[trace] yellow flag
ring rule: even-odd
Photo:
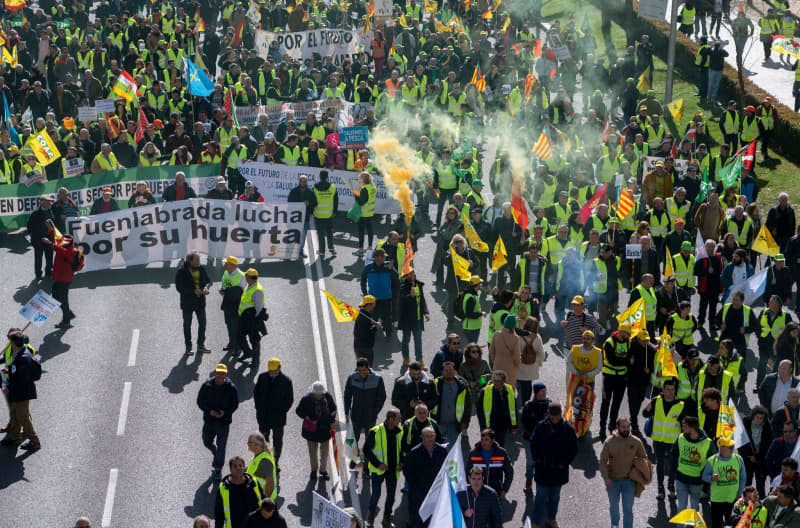
[[[671,102],[666,105],[676,124],[680,124],[684,108],[684,99],[680,98]]]
[[[493,250],[491,266],[493,271],[496,271],[507,263],[507,253],[502,239],[499,235]]]
[[[12,67],[16,67],[18,63],[18,55],[17,48],[15,45],[11,53],[8,51],[7,47],[3,46],[2,45],[3,61],[7,63]]]
[[[707,527],[700,513],[693,509],[688,508],[673,516],[670,520],[671,523],[680,524],[691,524],[695,528],[707,528]]]
[[[720,404],[716,432],[717,438],[725,437],[733,440],[734,429],[735,430],[734,406],[732,405]]]
[[[642,73],[639,77],[637,85],[637,90],[642,94],[646,93],[651,87],[649,78],[650,72],[650,65]]]
[[[663,275],[663,278],[667,278],[674,275],[673,265],[673,261],[672,256],[670,250],[666,247],[666,256]]]
[[[752,250],[773,257],[780,253],[780,248],[765,225],[763,225],[752,244]]]
[[[452,246],[450,246],[450,253],[453,270],[457,277],[465,281],[469,281],[472,275],[468,268],[470,264],[468,260],[458,255]]]
[[[41,165],[46,166],[53,162],[62,156],[53,141],[50,137],[48,133],[43,130],[34,135],[31,135],[26,144],[32,151]]]
[[[510,16],[507,16],[507,17],[503,26],[500,32],[503,33],[504,33],[507,31],[510,24]]]
[[[488,252],[489,248],[487,244],[482,240],[470,222],[465,222],[464,225],[465,235],[469,243],[470,247],[474,250],[484,253]]]
[[[404,13],[402,14],[401,15],[398,20],[402,28],[403,27],[408,27],[408,23]]]
[[[662,334],[658,351],[657,351],[655,360],[659,373],[659,377],[678,377],[677,367],[675,364],[670,346],[671,340],[670,336],[667,334]]]
[[[619,315],[617,317],[619,324],[628,323],[630,324],[632,329],[631,334],[631,338],[635,337],[640,331],[646,329],[646,312],[644,298],[640,298],[629,307],[629,308]]]
[[[424,8],[425,12],[432,14],[435,14],[437,11],[437,3],[433,0],[424,0]]]
[[[334,295],[323,289],[322,291],[328,299],[336,318],[337,322],[350,322],[355,321],[359,313],[359,310],[335,297]]]

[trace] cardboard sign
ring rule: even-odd
[[[640,244],[626,244],[626,259],[631,260],[636,260],[641,259],[642,255],[642,249]]]
[[[97,111],[96,107],[78,107],[78,120],[84,122],[93,121],[97,119]]]
[[[358,126],[356,127],[347,127],[341,130],[339,134],[340,142],[340,147],[346,149],[358,149],[365,148],[368,141],[368,127]]]
[[[31,322],[36,326],[40,326],[60,307],[61,303],[40,289],[18,312],[27,320]]]
[[[81,158],[75,158],[71,159],[63,159],[64,167],[64,177],[71,177],[78,176],[82,174],[84,170],[84,160]]]

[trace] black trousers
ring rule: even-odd
[[[722,528],[727,525],[731,524],[730,518],[733,506],[733,502],[711,502],[711,528]]]
[[[239,171],[238,168],[227,168],[228,182],[228,186],[230,190],[234,193],[234,196],[238,198],[239,195],[244,193],[245,182],[244,178]]]
[[[315,218],[315,222],[318,236],[318,249],[323,255],[325,252],[325,243],[327,239],[328,250],[333,253],[334,249],[332,219],[332,218],[321,219],[319,218]]]
[[[759,387],[764,378],[768,373],[768,363],[770,359],[774,357],[774,351],[772,345],[768,340],[763,343],[759,343],[759,360],[756,377],[756,387]],[[773,369],[777,370],[777,365],[774,365]]]
[[[766,496],[765,491],[765,482],[768,477],[766,471],[764,463],[754,463],[746,457],[743,457],[747,476],[747,485],[752,485],[755,478],[755,486],[760,496]]]
[[[698,84],[699,96],[701,100],[705,99],[707,97],[708,89],[708,68],[698,67]]]
[[[392,324],[393,320],[392,315],[393,299],[382,299],[376,301],[375,316],[375,320],[379,320],[383,326],[384,333],[388,336],[392,331]]]
[[[638,418],[641,406],[646,396],[650,384],[632,383],[627,386],[628,392],[628,399],[630,418],[632,429],[639,429]]]
[[[437,209],[435,226],[438,228],[441,224],[444,207],[452,198],[456,191],[456,189],[439,189],[440,194],[437,203]]]
[[[766,157],[768,154],[768,145],[773,133],[772,129],[768,131],[764,131],[760,134],[761,150],[763,156]]]
[[[42,258],[44,255],[45,265],[44,275],[51,276],[53,264],[53,250],[51,246],[43,244],[39,241],[33,243],[34,253],[34,269],[36,278],[42,278],[42,272],[41,268],[42,264]]]
[[[69,289],[71,283],[63,282],[54,282],[52,286],[52,296],[61,303],[62,317],[62,321],[68,321],[72,313],[69,306]]]
[[[242,313],[239,324],[239,333],[240,349],[248,353],[252,353],[256,354],[260,353],[260,344],[261,334],[259,333],[258,326],[255,316],[255,310],[251,308]]]
[[[280,457],[282,452],[284,427],[283,426],[275,427],[263,424],[259,424],[259,430],[264,436],[268,443],[270,440],[270,432],[272,435],[272,444],[274,456],[277,462]]]
[[[602,400],[600,412],[600,421],[601,431],[605,429],[607,424],[611,423],[611,429],[616,428],[616,422],[626,387],[626,377],[624,376],[603,374]]]
[[[240,348],[239,343],[239,330],[240,320],[237,308],[232,308],[224,310],[224,318],[228,336],[228,344],[229,352],[232,347],[235,350]]]
[[[358,222],[358,230],[359,248],[362,249],[364,248],[364,237],[366,233],[368,236],[368,247],[371,248],[372,246],[374,236],[373,229],[373,217],[361,217]]]
[[[675,462],[670,453],[674,445],[661,442],[653,442],[653,447],[656,460],[656,465],[657,483],[660,489],[664,484],[664,478],[666,477],[670,488],[674,487],[675,474],[676,470],[675,466]]]
[[[730,144],[730,152],[733,153],[737,151],[739,142],[738,134],[725,134],[724,139],[726,143]]]
[[[188,350],[192,347],[192,343],[191,330],[193,314],[196,314],[198,325],[198,334],[197,341],[198,347],[203,347],[205,342],[206,320],[205,306],[196,305],[190,308],[186,308],[182,309],[183,323],[183,330],[185,345]]]
[[[707,293],[700,293],[700,299],[698,319],[698,324],[701,325],[708,319],[709,323],[713,323],[716,316],[716,312],[719,296],[717,292]],[[708,313],[708,317],[706,317],[706,313]]]

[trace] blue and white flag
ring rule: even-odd
[[[420,517],[424,521],[440,512],[442,516],[452,505],[451,501],[455,501],[455,507],[458,512],[457,518],[461,521],[461,524],[440,524],[433,522],[429,523],[431,527],[445,526],[449,528],[456,526],[463,526],[463,518],[461,518],[460,509],[455,498],[455,493],[466,490],[467,484],[465,466],[459,437],[449,446],[450,450],[419,510]],[[449,517],[448,519],[456,520]]]
[[[18,133],[16,129],[12,124],[8,102],[4,93],[3,97],[4,105],[4,121],[9,131],[10,138],[17,146],[17,147],[21,146],[21,141]]]
[[[214,83],[205,72],[196,66],[191,59],[184,57],[186,80],[187,85],[191,94],[197,96],[209,96],[214,90]]]
[[[767,275],[769,266],[745,280],[731,286],[723,302],[726,303],[730,302],[731,297],[733,293],[739,291],[743,292],[745,297],[744,304],[750,306],[756,302],[763,294],[765,290]]]

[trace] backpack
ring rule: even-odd
[[[76,250],[75,256],[72,263],[72,268],[73,272],[77,272],[83,269],[85,262],[85,257],[83,252],[80,248]]]
[[[464,297],[464,292],[459,292],[457,297],[453,302],[453,311],[455,316],[460,319],[464,319],[465,315],[463,303]]]
[[[524,339],[525,343],[521,355],[521,363],[526,365],[530,365],[534,364],[536,360],[537,354],[533,346],[533,341],[531,340]]]
[[[39,381],[42,376],[42,368],[40,360],[38,355],[32,353],[32,370],[31,379],[34,381]]]

